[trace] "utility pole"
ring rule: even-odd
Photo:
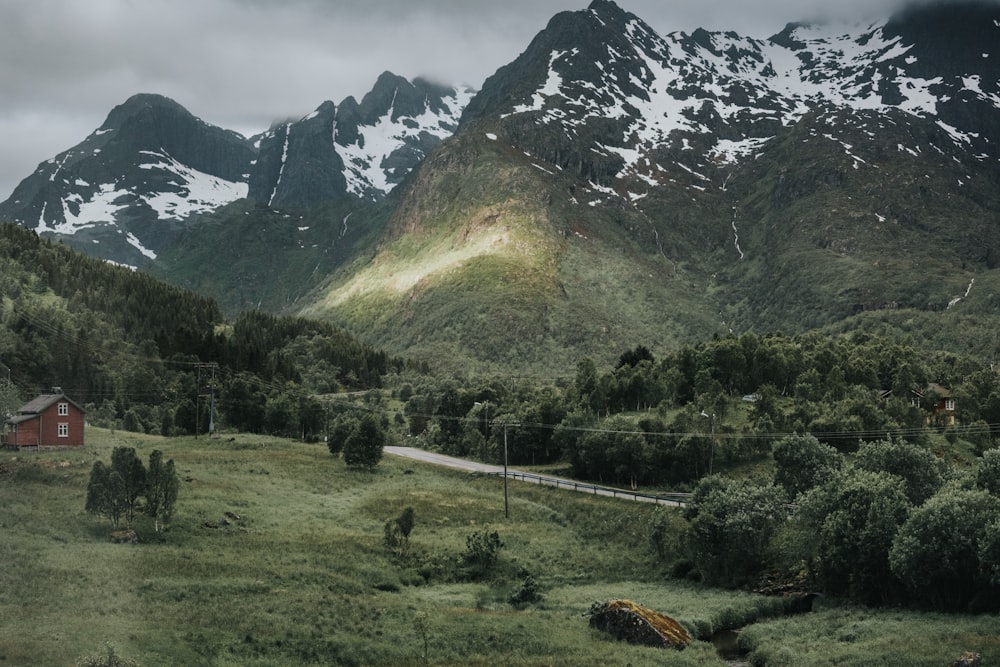
[[[508,441],[507,434],[508,426],[520,426],[520,423],[504,423],[504,504],[505,518],[509,518],[508,484]]]
[[[215,429],[214,418],[214,397],[215,375],[218,364],[214,362],[209,363],[201,363],[197,365],[198,375],[196,402],[196,413],[195,438],[198,437],[200,426],[200,399],[206,397],[210,398],[210,412],[208,432],[210,438],[214,433]],[[203,386],[203,371],[210,372],[208,379],[209,385],[206,392]]]
[[[507,430],[508,424],[504,423],[504,506],[505,518],[509,518],[508,486],[508,457]]]
[[[486,462],[487,449],[487,445],[489,437],[489,420],[488,415],[489,403],[488,400],[483,402],[474,402],[474,405],[483,407],[485,418],[485,425],[483,443],[481,447],[481,461]]]
[[[712,474],[714,454],[715,445],[716,415],[714,412],[709,416],[703,409],[700,414],[703,417],[711,419],[711,430],[710,453],[708,472],[709,476]]]

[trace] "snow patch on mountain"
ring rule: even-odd
[[[182,219],[190,215],[208,212],[247,196],[248,187],[245,182],[234,182],[196,170],[181,163],[166,154],[149,151],[141,151],[144,154],[159,158],[158,162],[141,164],[139,168],[149,170],[159,170],[176,176],[177,180],[170,183],[177,187],[176,191],[162,191],[141,197],[152,208],[156,211],[160,219]]]
[[[141,254],[149,259],[154,260],[157,256],[155,252],[146,248],[138,238],[132,232],[126,232],[126,239],[129,244],[138,250]]]
[[[80,230],[100,224],[108,224],[113,222],[118,211],[126,207],[126,203],[121,200],[129,197],[129,191],[118,188],[114,182],[100,185],[97,191],[86,197],[79,193],[73,193],[62,200],[62,218],[46,219],[47,207],[43,208],[36,231],[40,234],[47,233],[70,235]]]
[[[285,135],[280,167],[278,176],[275,182],[271,195],[268,200],[268,204],[269,206],[273,205],[274,199],[278,191],[287,163],[291,130],[291,123],[285,125],[284,129]]]
[[[463,110],[474,95],[474,91],[465,88],[456,90],[455,95],[443,98],[445,110],[442,114],[432,109],[429,99],[425,101],[424,111],[420,115],[412,116],[396,115],[394,103],[375,123],[358,127],[359,139],[347,145],[337,143],[334,135],[337,150],[344,161],[348,192],[358,197],[366,197],[373,188],[385,194],[394,188],[402,174],[395,174],[386,164],[387,158],[406,145],[408,141],[426,134],[441,139],[451,136],[457,127]]]
[[[780,126],[791,126],[816,109],[882,113],[894,110],[935,121],[956,144],[966,149],[981,137],[969,128],[956,127],[940,119],[940,107],[959,91],[1000,108],[1000,93],[976,75],[925,77],[915,46],[889,31],[889,20],[861,25],[797,25],[766,41],[743,37],[735,33],[677,32],[662,36],[634,17],[625,23],[625,40],[602,45],[584,62],[577,62],[578,51],[561,42],[550,52],[548,70],[521,102],[513,99],[508,116],[531,113],[539,124],[559,125],[568,138],[578,137],[582,126],[624,118],[619,135],[610,139],[604,125],[600,126],[602,138],[590,147],[596,154],[621,158],[617,178],[632,178],[650,153],[667,148],[690,149],[689,137],[700,136],[715,144],[705,156],[717,164],[740,162],[759,153]],[[868,165],[845,144],[855,170]],[[599,9],[590,9],[589,16],[607,25]]]

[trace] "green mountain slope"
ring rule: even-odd
[[[58,386],[88,409],[90,423],[165,434],[206,432],[209,419],[209,394],[215,404],[218,423],[244,431],[296,434],[318,433],[324,425],[325,413],[312,394],[379,386],[383,376],[402,367],[402,362],[364,344],[328,323],[247,311],[227,323],[215,301],[126,268],[114,266],[38,237],[35,233],[10,224],[0,224],[0,414],[6,415],[43,390]]]
[[[757,160],[731,180],[734,216],[742,257],[736,256],[720,277],[742,295],[730,303],[733,321],[743,328],[799,330],[826,325],[862,312],[903,309],[942,313],[952,300],[963,296],[974,279],[984,280],[995,271],[1000,250],[1000,175],[993,166],[956,152],[932,121],[900,123],[892,117],[844,117],[833,113],[811,116],[772,143]],[[823,130],[834,124],[842,126],[836,141]],[[850,132],[843,129],[846,123],[856,123]]]
[[[293,312],[300,297],[344,264],[354,261],[368,253],[391,208],[391,202],[361,203],[355,200],[343,200],[307,210],[282,211],[240,200],[198,219],[197,223],[188,227],[178,241],[144,269],[162,279],[216,299],[227,316],[249,309],[260,309],[270,312]]]
[[[575,180],[491,138],[484,132],[468,131],[452,139],[426,162],[401,199],[370,262],[345,267],[312,293],[301,314],[337,320],[370,337],[372,342],[443,367],[488,369],[549,370],[571,368],[581,353],[607,356],[641,340],[661,344],[695,335],[711,327],[712,311],[700,304],[706,282],[700,269],[685,268],[631,231],[647,224],[640,213],[613,205],[589,206],[574,199]]]

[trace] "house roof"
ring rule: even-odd
[[[8,418],[6,421],[7,424],[19,424],[39,418],[39,415],[35,414],[21,414]]]
[[[18,415],[34,415],[43,412],[57,402],[66,402],[72,404],[81,412],[85,412],[81,406],[64,394],[61,393],[57,394],[42,394],[21,407],[18,411]]]
[[[942,398],[947,398],[952,396],[950,390],[937,383],[929,383],[925,391],[929,392],[932,391]]]

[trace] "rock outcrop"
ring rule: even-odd
[[[597,605],[591,610],[590,625],[595,628],[607,632],[616,638],[630,643],[654,647],[665,648],[684,649],[691,641],[691,636],[677,621],[663,614],[641,606],[629,600],[612,600],[601,605]]]

